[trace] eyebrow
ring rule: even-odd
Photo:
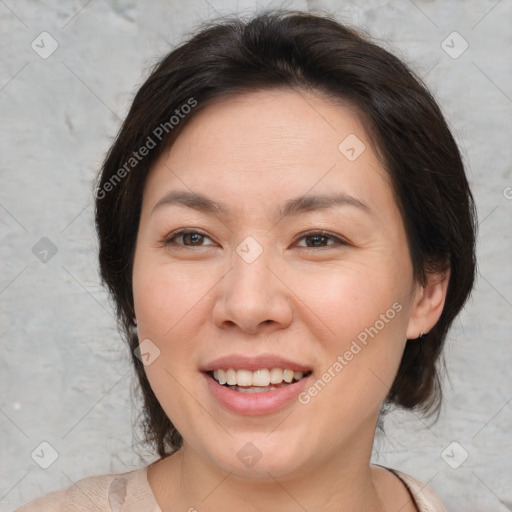
[[[275,211],[273,216],[275,220],[280,220],[286,217],[298,215],[308,212],[319,210],[323,210],[339,206],[351,206],[362,210],[367,213],[373,213],[369,207],[358,199],[345,193],[337,193],[335,194],[326,194],[306,195],[290,199]],[[171,191],[160,199],[155,205],[152,210],[151,215],[158,209],[164,206],[175,205],[185,206],[201,212],[227,216],[229,215],[229,208],[224,204],[213,200],[201,194],[197,193],[182,191]]]

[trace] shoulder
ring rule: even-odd
[[[128,512],[138,512],[142,510],[150,512],[161,512],[147,482],[147,466],[125,473],[93,476],[81,479],[66,489],[48,493],[18,508],[15,512],[118,512],[122,510]]]
[[[387,468],[394,473],[397,477],[401,479],[414,498],[420,512],[447,512],[446,509],[441,500],[433,490],[429,487],[413,477],[398,470]]]

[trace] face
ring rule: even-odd
[[[355,458],[370,454],[378,411],[391,386],[408,337],[418,337],[414,321],[417,293],[404,227],[389,182],[354,111],[306,92],[269,91],[234,96],[209,106],[190,120],[172,147],[155,165],[146,182],[134,261],[133,288],[139,335],[152,355],[145,368],[150,384],[163,408],[184,439],[184,448],[212,467],[254,477],[291,475],[334,464],[336,454]]]

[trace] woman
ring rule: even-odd
[[[161,457],[150,465],[128,473],[85,478],[66,490],[48,494],[18,509],[23,512],[41,510],[193,510],[435,511],[446,510],[435,493],[406,473],[369,464],[379,412],[390,404],[433,414],[440,406],[441,394],[436,366],[448,329],[472,290],[475,268],[475,218],[473,202],[457,146],[435,101],[416,77],[394,56],[332,19],[301,12],[265,12],[248,21],[226,20],[206,28],[161,61],[139,91],[103,166],[96,193],[96,220],[100,243],[100,272],[115,301],[118,316],[130,346],[144,401],[146,439]]]

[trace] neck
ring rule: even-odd
[[[160,483],[156,482],[155,495],[163,512],[168,512],[171,508],[165,508],[165,504],[171,504],[173,510],[180,510],[210,512],[221,510],[228,512],[243,510],[249,512],[258,512],[262,510],[280,510],[280,512],[295,512],[299,510],[321,510],[325,512],[385,512],[373,483],[369,457],[337,457],[321,464],[307,472],[297,473],[292,476],[276,478],[266,471],[268,477],[255,479],[221,471],[209,463],[189,446],[186,443],[182,449],[162,462],[166,464],[161,473]]]

